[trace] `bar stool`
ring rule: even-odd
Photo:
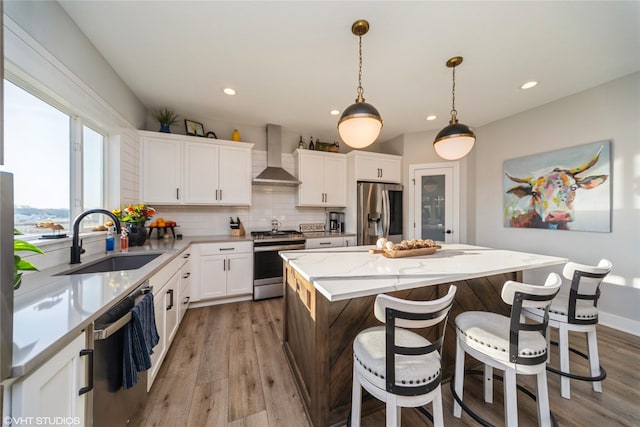
[[[543,286],[533,285],[507,280],[503,286],[501,294],[503,301],[512,306],[510,318],[496,313],[473,311],[462,313],[455,318],[457,337],[457,344],[453,393],[455,399],[453,415],[459,419],[463,408],[477,420],[480,418],[462,403],[463,392],[465,352],[484,364],[484,398],[487,403],[493,403],[493,367],[504,371],[504,392],[505,426],[517,426],[518,421],[516,387],[516,374],[536,375],[537,385],[538,420],[540,426],[551,426],[546,373],[547,343],[545,336],[548,319],[548,306],[560,288],[561,278],[557,273],[550,273]],[[544,312],[542,322],[538,324],[527,324],[520,321],[523,307],[540,307]]]
[[[574,379],[592,382],[593,391],[602,392],[602,386],[601,382],[606,376],[606,372],[600,365],[597,345],[596,326],[598,322],[598,315],[597,302],[600,296],[600,286],[603,279],[608,275],[612,268],[612,264],[609,260],[601,259],[597,266],[591,266],[570,262],[566,264],[563,270],[563,276],[571,282],[569,296],[560,294],[554,298],[549,309],[549,327],[558,328],[558,341],[560,364],[560,370],[547,366],[548,371],[561,375],[561,396],[570,400],[570,379]],[[571,374],[569,364],[569,350],[589,360],[591,377],[580,376]],[[569,347],[569,331],[587,333],[588,356]],[[523,311],[524,316],[538,322],[543,314],[542,309],[528,308]],[[549,333],[547,337],[549,342]]]
[[[448,313],[453,303],[456,287],[451,285],[446,296],[432,301],[411,301],[380,294],[375,298],[374,311],[375,317],[386,325],[374,327],[361,331],[355,338],[353,346],[354,358],[351,423],[352,427],[360,427],[361,407],[361,386],[376,398],[386,403],[386,426],[399,426],[401,418],[401,407],[418,407],[427,417],[431,418],[422,406],[432,401],[434,425],[440,427],[444,425],[442,409],[441,382],[441,357],[439,351],[443,343]],[[441,332],[438,339],[433,343],[407,328],[425,328],[440,325]]]

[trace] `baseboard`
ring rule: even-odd
[[[637,336],[640,336],[640,321],[633,320],[605,312],[599,311],[598,315],[599,323],[605,326],[610,327],[617,330]]]

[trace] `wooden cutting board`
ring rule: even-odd
[[[383,250],[382,255],[388,258],[398,258],[418,256],[432,255],[439,249],[442,247],[438,245],[433,247],[416,249],[396,250]]]

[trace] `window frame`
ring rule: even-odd
[[[61,112],[69,117],[69,150],[70,180],[68,188],[69,194],[69,226],[68,235],[73,234],[71,229],[74,219],[83,211],[84,199],[84,189],[83,174],[84,170],[83,157],[83,130],[84,126],[101,135],[103,139],[101,153],[102,157],[101,198],[101,204],[104,209],[107,203],[108,185],[107,166],[108,168],[108,147],[109,137],[108,132],[91,120],[69,106],[62,98],[47,90],[40,89],[41,84],[35,85],[30,83],[16,74],[6,71],[2,83],[4,87],[5,80]],[[36,238],[37,234],[25,234],[20,237],[26,240]],[[91,231],[82,228],[81,233]],[[4,122],[4,110],[2,110],[3,118]],[[7,140],[3,144],[7,146]]]

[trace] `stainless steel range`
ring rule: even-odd
[[[283,296],[283,261],[277,252],[282,251],[297,250],[304,249],[306,240],[305,236],[300,232],[293,230],[274,230],[270,231],[255,231],[250,233],[254,239],[254,290],[253,295],[255,300],[277,297]]]

